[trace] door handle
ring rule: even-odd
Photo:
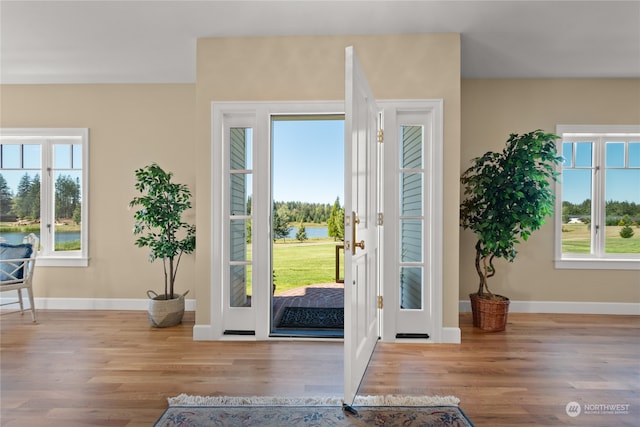
[[[360,221],[355,212],[356,211],[352,211],[352,243],[353,241],[352,250],[352,255],[355,255],[356,251],[357,246],[358,247],[363,250],[365,249],[365,243],[363,239],[359,242],[356,241],[357,227],[357,226],[360,222]]]

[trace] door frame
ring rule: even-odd
[[[344,101],[258,101],[256,102],[212,102],[211,117],[212,128],[211,143],[211,168],[212,172],[211,225],[212,232],[211,243],[211,324],[207,334],[211,340],[280,340],[294,338],[271,337],[271,257],[256,257],[255,253],[270,253],[271,235],[271,180],[256,178],[260,176],[270,177],[272,165],[271,158],[271,116],[276,115],[302,116],[309,115],[344,115]],[[253,133],[253,169],[254,173],[252,197],[252,210],[254,218],[252,226],[252,241],[254,254],[252,267],[252,300],[251,307],[229,307],[224,297],[225,293],[223,287],[227,273],[229,258],[224,242],[220,244],[221,238],[227,234],[225,229],[227,222],[226,209],[229,205],[229,194],[225,188],[226,176],[229,172],[225,162],[227,154],[224,131],[227,121],[231,120],[235,123],[244,123],[253,123],[255,127]],[[243,329],[240,334],[229,334],[228,325],[235,322],[243,326],[247,318],[255,319],[254,328],[250,330]],[[335,341],[342,340],[333,338],[302,337],[297,339],[328,340]],[[269,159],[269,162],[261,162],[257,159]],[[194,327],[194,338],[197,331]]]
[[[254,288],[252,306],[256,320],[255,335],[224,335],[221,287],[224,280],[223,249],[220,243],[226,224],[224,212],[224,173],[228,173],[224,168],[224,122],[232,118],[243,117],[256,122],[253,136],[255,148],[259,138],[270,137],[270,118],[272,114],[302,115],[327,114],[344,114],[344,101],[297,101],[215,102],[211,102],[211,178],[212,186],[211,209],[211,236],[210,317],[210,325],[194,325],[193,340],[285,340],[290,338],[270,336],[270,312],[267,289],[262,292],[259,287]],[[433,321],[431,339],[419,342],[453,342],[443,332],[442,322],[443,266],[442,246],[443,156],[443,101],[439,99],[423,99],[419,100],[378,100],[378,105],[384,113],[385,141],[383,145],[385,165],[378,178],[383,180],[382,193],[385,226],[380,231],[385,263],[380,263],[384,285],[381,291],[385,304],[381,317],[381,342],[403,342],[395,337],[395,327],[396,315],[388,307],[393,306],[389,298],[394,292],[394,284],[397,279],[389,267],[382,268],[384,264],[392,265],[389,257],[398,251],[397,243],[389,226],[393,219],[393,205],[397,198],[398,191],[394,181],[387,179],[397,174],[397,162],[392,161],[392,151],[397,151],[396,116],[398,112],[415,112],[428,114],[432,127],[433,144],[430,161],[434,174],[429,189],[429,205],[435,214],[431,224],[433,244],[425,239],[424,244],[430,249],[424,253],[431,254],[428,264],[433,267],[430,271],[432,283],[430,308]],[[264,277],[270,277],[270,262],[260,262],[253,270],[254,279],[260,270]],[[332,341],[341,341],[334,338],[300,337],[295,340]],[[263,168],[254,167],[255,173],[271,173],[271,162]],[[267,182],[262,182],[260,190],[269,192],[263,199],[269,200],[270,190]],[[254,247],[254,251],[268,250],[267,246]],[[267,151],[262,152],[270,157],[270,143]],[[262,228],[269,228],[264,219]]]
[[[442,99],[417,99],[415,100],[378,100],[378,105],[383,112],[385,129],[383,146],[385,163],[383,170],[382,193],[384,220],[382,245],[383,249],[382,293],[384,304],[381,332],[382,342],[407,342],[440,343],[444,338],[442,322],[443,316],[443,208],[444,180],[443,176],[444,114],[444,104]],[[425,173],[423,187],[423,208],[426,216],[422,251],[424,257],[425,273],[423,277],[423,301],[424,315],[410,320],[425,326],[422,332],[430,334],[428,339],[417,339],[397,338],[398,328],[398,321],[400,317],[398,271],[400,247],[399,228],[399,152],[400,146],[399,129],[403,122],[403,116],[418,115],[425,129],[423,158]]]

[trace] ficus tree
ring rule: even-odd
[[[494,297],[487,285],[487,279],[495,275],[494,258],[502,258],[512,263],[517,255],[516,245],[522,240],[526,241],[534,230],[539,229],[553,212],[555,196],[550,182],[557,179],[556,167],[563,159],[557,155],[556,145],[557,135],[537,130],[523,134],[511,134],[501,152],[490,151],[479,157],[472,159],[472,165],[461,176],[464,198],[461,204],[460,217],[461,226],[474,232],[476,237],[475,252],[475,267],[480,280],[478,291],[479,296]]]
[[[136,183],[134,188],[142,194],[131,199],[130,206],[139,208],[134,214],[135,223],[133,233],[139,236],[134,243],[139,247],[150,247],[149,259],[150,263],[161,258],[163,262],[165,288],[164,299],[173,299],[175,280],[182,255],[192,253],[196,247],[195,226],[182,221],[182,213],[191,207],[191,193],[187,185],[172,182],[172,172],[165,172],[156,162],[135,171]]]

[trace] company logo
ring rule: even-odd
[[[581,406],[579,403],[572,401],[567,404],[565,408],[567,415],[571,417],[577,417],[581,412]]]
[[[582,414],[585,415],[630,415],[630,405],[625,403],[602,404],[598,403],[587,403],[583,405],[571,400],[565,407],[566,414],[570,417],[576,417]]]

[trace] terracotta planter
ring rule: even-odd
[[[183,318],[185,307],[185,297],[189,291],[188,291],[174,299],[165,299],[165,295],[157,295],[154,291],[148,290],[147,294],[150,299],[148,313],[149,322],[152,327],[161,328],[173,326],[180,324]]]
[[[498,295],[494,295],[497,299],[491,299],[480,297],[475,293],[469,295],[471,303],[473,318],[473,325],[485,331],[495,332],[504,331],[506,328],[509,304],[510,302],[508,298]]]

